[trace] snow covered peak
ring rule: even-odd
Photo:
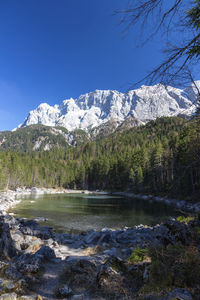
[[[50,105],[44,102],[45,103],[41,103],[37,108],[38,109],[46,109],[52,106],[50,106]]]
[[[56,120],[59,116],[60,112],[59,106],[57,105],[53,106],[53,107],[46,103],[42,103],[34,110],[30,111],[28,116],[25,120],[21,127],[28,126],[34,124],[41,124],[49,126],[56,126]]]
[[[195,112],[197,105],[197,91],[194,85],[191,86],[183,90],[160,84],[152,86],[147,86],[143,85],[141,88],[124,93],[113,90],[98,90],[82,95],[76,99],[70,98],[63,101],[61,105],[57,105],[51,106],[46,103],[42,103],[34,110],[30,111],[28,116],[20,127],[22,127],[34,124],[41,124],[49,126],[62,126],[66,128],[70,131],[79,128],[87,131],[91,128],[97,127],[105,123],[114,119],[119,124],[123,123],[128,118],[136,118],[144,123],[150,120],[163,116],[174,116],[179,115],[190,116]],[[200,81],[196,83],[200,88]]]
[[[189,86],[184,89],[183,92],[183,96],[187,97],[192,103],[195,103],[197,98],[197,94],[200,93],[200,80],[199,80],[197,81],[196,81]]]

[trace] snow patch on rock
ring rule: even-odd
[[[36,109],[31,111],[23,123],[17,127],[22,127],[35,124],[41,124],[49,126],[62,126],[71,131],[79,128],[88,131],[89,129],[97,127],[113,119],[117,121],[120,124],[124,122],[127,118],[132,118],[137,119],[144,123],[161,116],[175,116],[180,115],[188,117],[195,113],[197,106],[197,90],[194,84],[183,90],[160,84],[152,86],[146,86],[144,85],[138,89],[132,90],[126,93],[122,93],[114,90],[98,90],[82,95],[76,99],[71,98],[63,101],[61,105],[50,106],[49,104],[45,103],[40,104]],[[196,81],[196,85],[200,88],[200,81]]]

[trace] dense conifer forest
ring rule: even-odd
[[[200,191],[200,122],[198,118],[189,121],[176,117],[170,118],[164,117],[148,123],[144,126],[133,128],[123,131],[116,132],[107,137],[91,142],[87,142],[78,147],[62,148],[46,151],[37,152],[5,151],[0,151],[0,189],[10,188],[14,189],[20,186],[33,187],[60,187],[78,189],[127,190],[137,193],[173,196],[175,198],[185,198],[189,200],[197,198]]]

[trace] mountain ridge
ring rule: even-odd
[[[75,130],[70,132],[65,128],[61,127],[57,127],[47,126],[40,124],[34,124],[32,125],[20,128],[14,131],[6,131],[0,132],[0,150],[12,150],[28,152],[35,151],[43,151],[52,150],[58,148],[62,148],[66,149],[70,147],[78,146],[90,140],[87,133],[81,130]]]
[[[119,126],[127,119],[137,120],[136,123],[145,124],[149,121],[164,116],[176,116],[181,115],[185,117],[190,117],[195,113],[197,106],[197,93],[193,84],[183,89],[174,88],[170,86],[165,86],[161,84],[158,84],[153,86],[142,86],[140,88],[123,93],[113,90],[99,90],[81,95],[77,99],[70,98],[65,100],[59,105],[56,104],[52,106],[46,103],[42,103],[35,109],[30,111],[24,122],[17,127],[20,128],[35,124],[42,124],[48,126],[61,126],[70,131],[77,129],[81,129],[87,132],[108,122],[111,120],[115,120]],[[196,82],[200,87],[200,80]]]

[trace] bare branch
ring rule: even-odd
[[[165,23],[169,17],[169,21],[167,25],[168,28],[177,13],[180,6],[181,8],[181,4],[183,0],[174,0],[173,5],[166,9],[164,5],[165,1],[163,0],[147,0],[133,1],[135,0],[131,1],[132,5],[128,8],[123,10],[119,10],[115,11],[115,13],[123,15],[122,19],[121,20],[121,24],[127,24],[124,30],[128,30],[139,22],[141,21],[141,28],[143,29],[147,25],[149,18],[152,26],[153,25],[154,25],[154,29],[152,29],[152,33],[150,33],[150,37],[151,37],[156,34]],[[154,15],[156,18],[156,23],[155,21],[152,25],[152,19]],[[138,2],[142,4],[138,5]],[[149,40],[149,36],[148,38],[145,40]]]
[[[169,0],[171,1],[163,0],[130,0],[128,9],[123,10],[119,10],[115,12],[124,16],[121,21],[122,24],[126,24],[126,31],[138,23],[144,31],[142,38],[144,41],[142,45],[148,41],[162,29],[166,28],[162,35],[163,41],[171,40],[176,35],[173,33],[182,34],[182,41],[177,42],[180,45],[173,47],[167,47],[167,57],[160,65],[135,84],[136,85],[144,81],[151,84],[155,83],[158,79],[162,84],[168,75],[168,81],[172,81],[183,72],[184,69],[196,58],[200,57],[200,21],[198,16],[200,13],[199,1],[198,3],[193,0],[190,5],[186,0]],[[184,35],[187,35],[187,41]],[[171,30],[171,37],[169,34]]]

